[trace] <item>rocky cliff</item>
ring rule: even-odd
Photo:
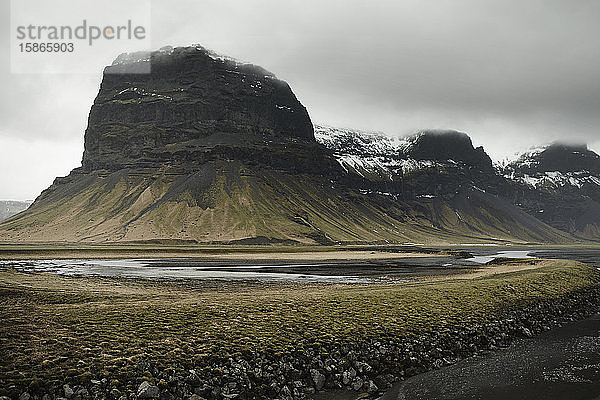
[[[105,69],[102,83],[89,115],[82,166],[84,172],[103,170],[114,171],[125,168],[142,169],[148,167],[153,171],[157,164],[179,173],[194,171],[205,162],[230,158],[254,163],[273,164],[295,172],[306,169],[323,170],[322,162],[326,163],[326,156],[314,143],[313,127],[305,107],[299,102],[287,84],[262,68],[220,57],[200,46],[183,48],[166,48],[136,57],[119,58],[110,66]],[[139,63],[150,63],[151,74],[137,73]]]
[[[380,182],[379,186],[406,199],[439,197],[447,199],[452,199],[459,190],[470,187],[485,189],[498,183],[498,177],[495,172],[490,158],[481,147],[475,149],[468,135],[462,132],[433,130],[424,131],[405,137],[394,137],[379,133],[371,133],[321,126],[316,126],[316,137],[318,141],[333,151],[336,158],[342,167],[348,172],[357,174],[372,182]]]

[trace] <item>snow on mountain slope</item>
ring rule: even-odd
[[[515,160],[504,167],[502,173],[505,178],[515,182],[523,184],[536,189],[545,190],[552,190],[569,186],[578,189],[590,186],[600,186],[600,157],[584,145],[570,145],[554,143],[550,145],[532,148],[521,155]]]
[[[368,179],[383,179],[392,181],[401,176],[410,174],[416,171],[439,167],[443,164],[457,164],[452,160],[448,160],[446,163],[432,160],[419,160],[411,158],[408,154],[414,147],[417,140],[424,132],[419,132],[412,136],[402,137],[392,136],[379,132],[367,132],[350,129],[333,128],[328,126],[315,125],[315,137],[318,142],[334,152],[336,159],[347,172],[354,173]]]
[[[347,129],[315,126],[316,140],[331,150],[340,165],[351,175],[355,174],[367,179],[362,187],[372,191],[382,191],[394,194],[398,199],[422,201],[426,199],[440,200],[451,204],[464,193],[468,193],[463,208],[474,199],[472,193],[485,193],[509,203],[535,218],[555,228],[586,240],[600,238],[600,156],[581,145],[554,144],[531,149],[513,161],[494,166],[482,147],[475,148],[467,134],[455,131],[424,131],[402,138],[387,136],[381,133],[370,133]]]

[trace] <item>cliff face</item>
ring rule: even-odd
[[[576,145],[559,143],[553,143],[551,145],[533,150],[524,154],[508,166],[510,170],[522,175],[529,174],[538,174],[548,172],[558,172],[565,174],[586,171],[590,174],[596,175],[600,174],[600,156],[594,152],[588,149],[587,145],[583,144]]]
[[[490,158],[481,147],[475,149],[468,135],[455,131],[424,131],[405,137],[393,137],[378,133],[368,133],[352,130],[347,130],[321,126],[316,126],[316,139],[333,151],[337,160],[346,171],[362,176],[376,188],[399,195],[404,199],[439,197],[448,200],[454,197],[459,190],[473,186],[483,189],[497,185],[499,177],[494,169]]]
[[[202,162],[224,157],[268,162],[269,156],[259,153],[266,144],[274,151],[285,150],[285,146],[309,147],[314,142],[313,127],[307,112],[286,83],[262,68],[219,57],[201,47],[165,49],[135,58],[121,58],[105,69],[102,83],[89,115],[88,127],[85,133],[85,149],[82,165],[84,171],[153,167],[158,163],[192,171]],[[135,74],[141,63],[151,63],[151,74]]]

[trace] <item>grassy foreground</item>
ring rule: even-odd
[[[248,354],[260,351],[285,354],[334,343],[352,343],[370,339],[394,338],[425,334],[431,331],[443,331],[484,320],[508,307],[558,297],[597,285],[598,273],[594,268],[573,261],[543,260],[533,269],[503,273],[479,275],[469,279],[425,280],[409,284],[347,285],[313,285],[236,283],[191,281],[169,282],[59,276],[48,274],[25,274],[9,269],[0,270],[0,394],[7,393],[9,385],[31,389],[63,382],[80,383],[106,378],[122,390],[132,389],[143,380],[153,380],[151,376],[140,376],[135,368],[139,362],[147,360],[167,368],[203,368],[209,361],[238,353]]]

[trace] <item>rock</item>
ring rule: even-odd
[[[31,399],[31,395],[29,393],[25,392],[23,393],[19,396],[19,400],[29,400]]]
[[[370,381],[365,382],[363,386],[363,390],[364,390],[371,394],[377,392],[379,389],[375,384],[373,381],[369,380]]]
[[[280,392],[280,395],[283,400],[287,400],[292,398],[292,391],[287,387],[289,386],[283,386],[283,387]]]
[[[351,386],[355,391],[356,391],[360,390],[363,386],[364,382],[360,377],[356,377]]]
[[[425,130],[416,135],[411,146],[407,149],[406,154],[410,157],[416,160],[424,160],[445,161],[449,160],[460,161],[489,172],[493,172],[492,162],[491,158],[486,154],[482,147],[474,148],[470,137],[466,134],[461,132],[450,130]]]
[[[149,382],[145,381],[139,385],[137,393],[137,397],[140,399],[154,399],[159,397],[160,392],[158,387],[151,385]]]
[[[349,384],[353,381],[357,374],[356,370],[353,369],[355,368],[351,368],[348,370],[343,372],[342,377],[342,382],[344,385],[348,385]]]
[[[523,335],[527,337],[531,337],[533,336],[531,331],[527,328],[523,327],[522,330]]]
[[[74,396],[74,390],[68,384],[64,384],[66,385],[63,385],[63,391],[66,398],[69,399]]]
[[[390,388],[395,380],[394,376],[390,374],[386,374],[384,375],[378,375],[374,380],[375,385],[379,388],[384,389],[384,390]]]
[[[311,369],[310,372],[311,377],[313,381],[315,388],[317,391],[322,390],[324,386],[326,378],[322,373],[315,369]]]

